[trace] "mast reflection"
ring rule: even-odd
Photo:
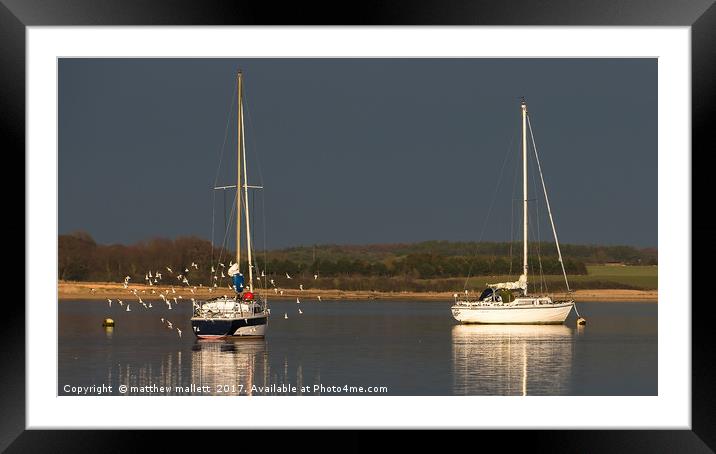
[[[572,366],[573,346],[573,330],[563,325],[476,325],[458,324],[452,328],[452,346],[453,390],[456,395],[558,395],[569,394],[569,384]]]
[[[211,395],[245,395],[264,394],[254,392],[253,387],[266,387],[268,381],[269,371],[268,356],[265,341],[261,339],[252,340],[244,339],[233,340],[226,339],[222,340],[197,340],[192,348],[191,382],[202,386],[209,385]]]

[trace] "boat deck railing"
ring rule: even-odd
[[[508,302],[500,301],[460,300],[455,301],[455,306],[466,307],[472,307],[476,306],[483,307],[485,306],[490,307],[509,307],[520,306],[543,305],[551,305],[569,303],[575,301],[572,299],[550,299],[550,301],[546,301],[546,297],[542,296],[537,296],[533,297],[527,297],[533,300],[533,303],[522,302],[518,300]]]
[[[193,317],[212,319],[222,319],[245,318],[254,317],[258,315],[268,314],[268,310],[265,302],[260,300],[248,301],[237,301],[236,303],[240,305],[238,309],[234,307],[230,309],[211,309],[204,307],[207,303],[215,303],[221,301],[228,301],[223,297],[219,297],[204,301],[194,306]],[[248,306],[248,310],[242,310],[242,306]]]

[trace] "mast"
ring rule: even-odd
[[[242,115],[241,119],[243,160],[244,172],[243,176],[244,180],[243,184],[244,194],[244,208],[246,224],[246,233],[247,251],[248,265],[249,287],[250,292],[253,292],[253,285],[252,254],[251,241],[250,222],[250,218],[248,196],[248,189],[247,172],[248,168],[246,162],[245,139],[245,135],[243,132],[243,128],[244,124]]]
[[[237,143],[237,193],[236,202],[237,200],[236,212],[237,216],[236,221],[236,262],[240,273],[240,259],[241,255],[240,251],[241,235],[241,224],[240,220],[241,204],[241,196],[240,192],[241,178],[241,162],[243,138],[243,132],[242,127],[243,123],[242,96],[242,73],[239,71],[237,75],[237,100],[238,106],[237,111],[238,115],[237,128],[238,132]]]
[[[528,272],[528,198],[527,159],[527,107],[525,99],[523,97],[521,101],[522,119],[522,140],[523,174],[523,274],[526,285],[526,280]],[[524,293],[527,294],[527,289],[525,285]]]

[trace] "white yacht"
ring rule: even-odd
[[[451,309],[453,317],[462,323],[501,324],[563,324],[575,304],[573,299],[553,299],[548,295],[528,295],[528,228],[527,129],[529,129],[547,207],[558,254],[568,293],[570,291],[548,199],[530,123],[526,103],[523,98],[521,103],[522,125],[522,157],[523,179],[523,266],[522,273],[517,281],[512,282],[489,284],[477,299],[459,298],[455,293],[455,303]]]

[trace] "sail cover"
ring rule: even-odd
[[[227,272],[228,276],[232,277],[233,276],[238,273],[239,273],[239,268],[238,263],[234,263],[228,270]]]
[[[520,276],[519,281],[511,282],[491,284],[487,284],[491,287],[497,289],[505,289],[512,290],[519,289],[526,290],[527,286],[527,278],[524,274]]]

